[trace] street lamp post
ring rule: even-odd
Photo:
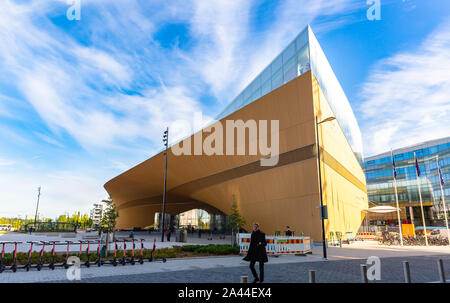
[[[163,141],[165,145],[165,154],[164,152],[165,158],[165,162],[164,181],[164,190],[163,195],[162,214],[162,223],[161,228],[162,232],[161,241],[164,242],[164,237],[165,217],[165,213],[166,193],[167,173],[167,169],[168,149],[168,139],[169,131],[168,126],[165,132],[164,130]]]
[[[34,226],[35,231],[36,229],[36,224],[38,212],[39,203],[41,191],[41,187],[39,187],[38,190],[38,194],[37,205],[35,215]]]
[[[322,189],[321,172],[320,154],[319,135],[319,130],[318,128],[321,123],[327,122],[337,119],[334,117],[329,117],[319,122],[318,123],[317,116],[316,116],[315,120],[316,124],[316,129],[317,149],[318,165],[319,183],[320,205],[320,213],[321,219],[322,231],[323,259],[327,259],[326,241],[325,228],[324,222],[325,218],[324,217],[325,215],[323,201]]]

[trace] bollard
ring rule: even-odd
[[[368,265],[364,264],[359,265],[361,266],[361,282],[364,283],[368,283],[367,272],[367,266]]]
[[[410,272],[409,262],[407,261],[403,261],[402,264],[403,262],[403,267],[405,283],[411,283],[411,279]]]
[[[442,283],[446,283],[444,267],[442,258],[437,260],[439,275],[441,284]]]
[[[241,276],[240,278],[240,282],[243,283],[248,283],[248,276]]]
[[[316,271],[314,270],[309,270],[309,283],[316,283]]]

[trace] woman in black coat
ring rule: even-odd
[[[264,263],[268,261],[267,255],[265,247],[267,244],[265,236],[263,232],[259,230],[259,224],[254,222],[253,227],[253,231],[251,237],[250,246],[247,255],[243,260],[250,261],[250,268],[254,278],[253,284],[259,281],[262,283],[264,280]],[[260,275],[259,279],[256,272],[255,267],[255,262],[259,262]]]

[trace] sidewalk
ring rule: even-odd
[[[115,267],[107,265],[101,267],[93,266],[89,268],[81,267],[81,283],[83,279],[96,278],[100,281],[104,278],[145,274],[151,274],[184,271],[191,271],[201,275],[201,270],[217,270],[238,267],[248,267],[249,263],[242,260],[243,256],[224,256],[222,257],[206,257],[175,259],[168,259],[166,263],[158,262],[145,262],[143,265],[137,264],[133,266],[128,264],[125,266],[119,265]],[[349,260],[366,259],[370,256],[377,256],[381,258],[403,257],[424,256],[422,257],[450,254],[450,249],[446,247],[375,247],[369,241],[358,243],[352,243],[341,248],[337,247],[328,247],[328,261],[324,261],[322,257],[322,246],[313,246],[313,254],[304,256],[285,255],[278,257],[269,257],[268,265],[296,264],[300,263],[313,262],[323,263],[336,261]],[[21,270],[15,273],[6,271],[0,274],[0,282],[36,282],[59,281],[67,281],[66,270],[59,267],[53,271],[46,268],[39,272],[33,269],[29,272]]]
[[[188,270],[192,271],[208,269],[215,269],[248,266],[248,262],[242,260],[243,256],[224,256],[222,257],[207,257],[174,259],[169,259],[164,263],[160,261],[154,262],[145,262],[144,264],[128,265],[123,266],[119,264],[115,267],[111,265],[106,265],[101,267],[93,266],[89,268],[81,267],[81,281],[86,278],[93,278],[128,275],[183,271]],[[28,273],[23,270],[19,270],[15,273],[7,271],[0,274],[0,283],[62,281],[67,281],[66,270],[63,268],[56,268],[54,271],[44,268],[40,272],[35,269],[31,269]],[[323,259],[319,256],[284,256],[277,258],[270,258],[270,264],[277,264],[306,262],[320,261]]]
[[[370,256],[376,256],[382,258],[390,257],[413,256],[422,256],[441,255],[450,254],[450,246],[398,246],[393,246],[379,245],[377,241],[358,241],[345,245],[341,248],[332,246],[328,246],[328,254],[330,257],[341,258],[367,258]],[[322,248],[321,246],[315,246],[314,251],[321,254]]]

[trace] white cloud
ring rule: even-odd
[[[59,17],[64,16],[68,7],[67,2],[57,0],[23,1],[1,0],[0,5],[0,83],[15,92],[12,99],[0,98],[0,115],[20,120],[27,127],[16,132],[15,128],[0,128],[0,136],[13,146],[30,153],[20,156],[31,160],[38,149],[42,162],[57,155],[43,152],[43,141],[62,148],[50,150],[60,156],[70,151],[74,144],[67,137],[79,144],[90,155],[76,160],[81,163],[103,159],[95,168],[99,173],[95,178],[72,162],[63,167],[48,163],[40,166],[46,175],[34,171],[31,164],[19,170],[0,173],[0,184],[8,189],[2,203],[9,203],[2,211],[12,212],[19,206],[27,209],[35,204],[35,187],[42,185],[49,212],[60,212],[86,206],[104,197],[103,184],[131,163],[136,164],[160,149],[162,130],[174,120],[191,121],[192,115],[208,106],[210,115],[220,111],[224,103],[228,102],[306,25],[322,14],[329,15],[348,11],[356,1],[346,0],[332,1],[286,1],[281,3],[265,32],[256,32],[251,24],[252,10],[259,1],[190,1],[82,0],[82,19],[64,27]],[[184,24],[193,48],[164,48],[153,37],[164,26],[171,23]],[[198,100],[211,93],[216,97],[220,104],[211,99],[206,106]],[[12,155],[2,163],[18,163],[21,159]],[[21,135],[29,128],[38,140]],[[171,132],[171,139],[182,136],[182,129]],[[204,113],[203,120],[210,121],[211,117]]]
[[[50,144],[54,145],[58,147],[64,147],[64,145],[63,145],[59,142],[53,138],[50,137],[44,134],[38,132],[34,132],[34,134],[44,141]]]
[[[100,50],[94,48],[80,47],[76,47],[73,51],[74,55],[76,56],[80,63],[81,67],[85,69],[85,73],[92,74],[99,74],[103,79],[107,83],[116,83],[121,86],[128,86],[131,80],[132,76],[131,72],[126,65],[121,64],[114,58],[110,55]]]
[[[93,203],[105,198],[108,195],[102,186],[102,181],[91,177],[87,172],[79,172],[74,169],[67,171],[55,171],[51,173],[37,172],[22,169],[20,172],[16,171],[0,172],[0,184],[2,184],[2,196],[0,199],[0,217],[4,217],[21,215],[22,217],[34,215],[37,197],[37,187],[42,186],[39,211],[43,216],[53,218],[65,212],[73,213],[77,210],[87,214]]]
[[[193,64],[193,68],[197,69],[207,83],[211,85],[212,91],[217,95],[230,86],[230,84],[236,81],[236,77],[241,68],[237,63],[239,54],[245,38],[248,37],[248,25],[250,9],[252,1],[242,1],[244,2],[223,0],[217,1],[206,1],[198,0],[194,2],[195,12],[191,21],[192,31],[196,38],[204,42],[200,44],[196,50],[196,56]]]
[[[193,34],[197,36],[203,42],[194,50],[191,68],[201,74],[205,82],[209,84],[213,92],[221,102],[228,103],[242,89],[261,72],[306,25],[313,22],[318,16],[331,16],[341,13],[348,14],[361,7],[361,3],[353,0],[318,1],[300,0],[280,1],[274,13],[275,19],[265,21],[271,25],[263,32],[251,29],[251,19],[255,17],[253,10],[260,3],[256,1],[207,1],[197,0],[195,4],[195,12],[191,21]],[[354,21],[341,18],[337,21],[329,20],[320,25],[322,31]]]
[[[6,159],[4,159],[0,158],[0,166],[10,166],[15,164],[15,161],[10,160]]]
[[[415,50],[399,53],[389,58],[380,61],[373,67],[368,80],[364,83],[361,95],[363,102],[360,108],[362,116],[361,122],[366,156],[383,152],[392,148],[397,148],[437,138],[449,136],[450,130],[450,22],[446,22],[428,36]]]

